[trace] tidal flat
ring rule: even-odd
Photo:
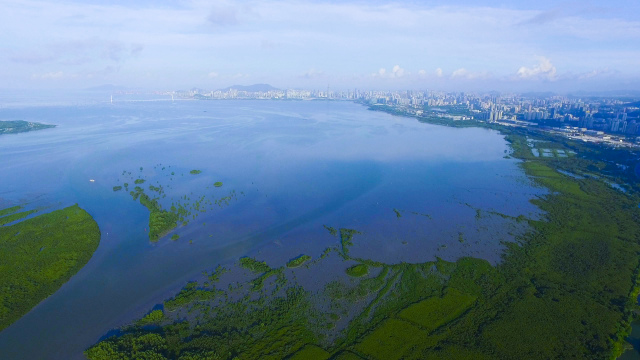
[[[143,322],[165,325],[178,319],[193,320],[197,313],[185,311],[180,305],[183,300],[221,296],[219,291],[229,291],[230,301],[279,287],[284,291],[299,282],[306,293],[325,292],[326,287],[341,297],[336,303],[321,295],[313,306],[332,310],[328,316],[335,326],[324,323],[325,342],[306,342],[298,354],[330,352],[327,343],[340,340],[341,334],[377,295],[397,273],[393,269],[401,264],[454,263],[465,257],[477,258],[491,266],[501,266],[507,245],[531,229],[527,221],[514,221],[519,216],[534,220],[541,220],[544,212],[528,201],[549,192],[532,184],[514,158],[503,159],[509,144],[497,131],[484,129],[456,129],[434,126],[367,110],[359,105],[347,103],[239,102],[138,103],[37,108],[0,109],[5,117],[45,116],[61,126],[16,142],[10,137],[0,145],[0,153],[6,160],[0,167],[16,176],[0,179],[4,192],[0,201],[29,200],[36,207],[74,201],[90,212],[100,227],[103,239],[91,260],[59,290],[0,333],[0,350],[14,358],[82,358],[84,351],[115,330],[144,318],[194,282],[161,318],[158,312]],[[174,229],[153,242],[149,236],[151,211],[141,203],[143,193],[165,211],[180,215]],[[265,263],[269,269],[257,274],[236,265],[245,255]],[[368,274],[356,278],[348,276],[345,270],[360,263],[367,264]],[[207,276],[220,265],[230,270],[219,276],[215,292]],[[313,258],[296,268],[286,268],[287,263],[302,253]],[[48,335],[25,341],[36,328]],[[354,230],[351,239],[340,237],[341,228]],[[51,154],[46,161],[38,161],[33,153]],[[191,169],[203,170],[196,176],[189,175]],[[113,192],[113,186],[123,186],[125,191]],[[356,354],[356,348],[342,352]]]

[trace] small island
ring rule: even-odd
[[[19,120],[15,121],[0,121],[0,135],[5,134],[13,134],[26,132],[40,130],[54,127],[57,125],[52,125],[30,122]]]
[[[300,266],[309,260],[311,260],[311,256],[307,255],[301,255],[289,261],[286,265],[287,267],[292,268],[298,267]]]
[[[368,266],[365,264],[357,264],[353,266],[352,266],[347,269],[346,268],[346,272],[349,276],[356,277],[360,277],[365,275],[368,274]]]

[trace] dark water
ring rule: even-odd
[[[621,360],[636,360],[640,359],[640,322],[631,322],[632,329],[631,333],[627,338],[627,342],[631,348],[625,351],[618,359]]]
[[[504,242],[525,229],[488,212],[494,211],[513,216],[536,216],[538,210],[528,201],[542,191],[532,187],[515,160],[503,158],[509,146],[499,133],[483,129],[458,129],[422,124],[413,119],[394,117],[351,103],[329,102],[239,101],[117,102],[113,105],[90,101],[75,105],[33,106],[17,101],[0,108],[0,120],[23,120],[59,124],[53,129],[0,137],[0,207],[27,203],[29,208],[46,207],[47,211],[77,203],[94,217],[103,233],[100,245],[90,262],[62,288],[0,334],[0,357],[8,359],[59,359],[82,358],[82,351],[109,331],[136,318],[172,294],[202,271],[272,246],[268,262],[279,265],[302,252],[317,255],[337,241],[321,225],[353,228],[363,232],[351,253],[387,262],[424,262],[439,257],[453,261],[462,256],[476,256],[498,263]],[[123,184],[123,169],[147,178],[152,185],[159,181],[168,193],[164,205],[183,195],[223,196],[233,189],[239,196],[226,207],[213,209],[177,232],[182,236],[179,241],[164,239],[153,245],[147,238],[148,211],[124,192],[114,193],[111,187]],[[160,167],[170,165],[176,175],[170,178]],[[190,168],[203,170],[201,175],[188,175]],[[222,189],[210,187],[216,181],[224,182]],[[392,209],[398,209],[402,215],[399,219]]]

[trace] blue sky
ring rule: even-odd
[[[405,89],[554,91],[640,89],[640,1],[565,2],[549,1],[410,1],[400,2],[370,1],[122,1],[31,1],[3,0],[0,5],[0,87],[25,89],[82,88],[108,83],[150,89],[220,88],[234,84],[269,83],[279,88],[388,89]]]

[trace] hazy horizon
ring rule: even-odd
[[[481,6],[468,1],[419,3],[411,1],[398,2],[242,1],[135,2],[69,1],[53,2],[8,0],[0,4],[2,39],[0,62],[0,75],[5,89],[81,89],[108,84],[151,90],[188,89],[192,88],[217,89],[235,85],[266,83],[278,88],[330,89],[429,89],[467,91],[549,91],[562,93],[582,91],[640,90],[640,22],[634,16],[640,8],[636,2],[613,1],[606,4],[540,1],[534,3],[485,1]]]

